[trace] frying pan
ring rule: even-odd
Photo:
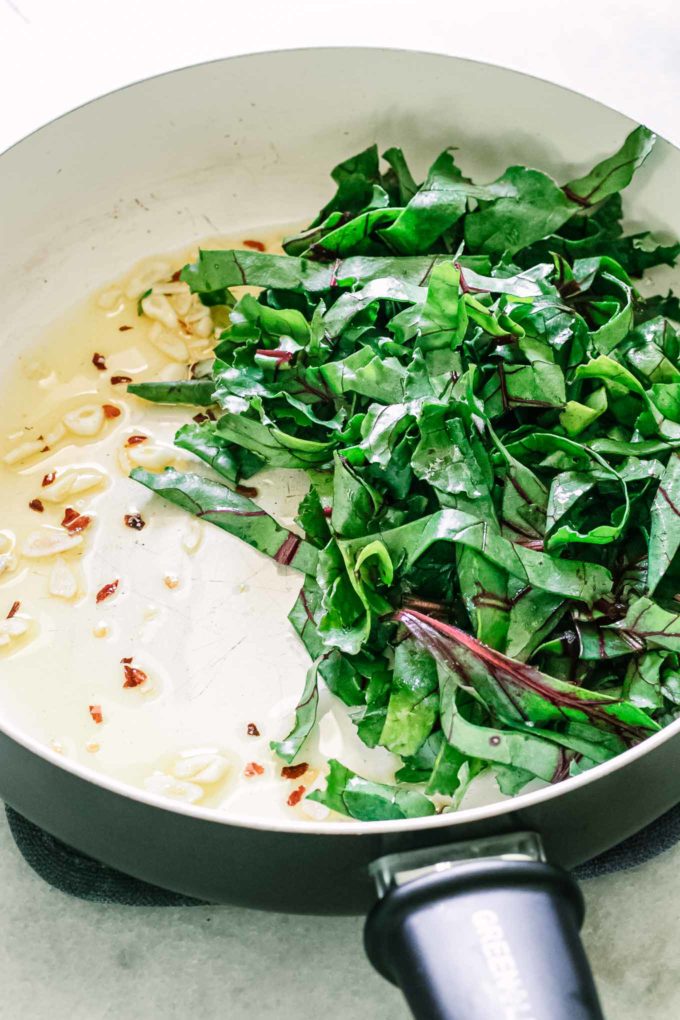
[[[225,815],[137,790],[58,755],[21,730],[4,707],[0,711],[0,795],[18,811],[68,844],[133,876],[209,901],[291,912],[350,913],[371,909],[366,928],[366,951],[379,972],[401,986],[416,1017],[432,1020],[594,1020],[602,1015],[578,933],[584,907],[568,869],[637,831],[680,800],[680,720],[613,760],[551,787],[487,806],[421,819],[375,823],[271,821]],[[19,352],[75,297],[107,281],[145,254],[171,250],[210,232],[304,220],[325,201],[328,170],[340,159],[372,142],[404,145],[419,168],[447,143],[462,148],[471,173],[490,180],[511,163],[528,163],[567,179],[616,147],[633,125],[625,116],[574,93],[517,73],[455,58],[391,50],[315,49],[259,54],[192,67],[140,83],[94,101],[37,131],[0,157],[4,351]],[[631,228],[643,224],[680,236],[679,152],[663,140],[627,194]]]

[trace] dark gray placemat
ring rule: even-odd
[[[135,906],[175,906],[198,905],[201,901],[166,890],[129,876],[96,861],[67,846],[32,823],[7,806],[6,813],[11,832],[18,848],[27,863],[43,880],[61,891],[85,900]],[[643,864],[667,850],[680,840],[680,804],[644,829],[620,844],[576,869],[575,874],[582,879],[597,877]]]

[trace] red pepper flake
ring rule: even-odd
[[[249,778],[258,775],[263,775],[265,770],[263,766],[256,762],[251,762],[245,765],[244,771],[243,775]]]
[[[128,331],[133,329],[133,326],[129,325],[122,325],[118,327],[119,331],[123,332]]]
[[[326,506],[321,509],[323,509],[323,513],[325,517],[331,517],[333,511],[331,506]]]
[[[111,376],[110,380],[111,384],[115,385],[120,384],[127,384],[133,382],[132,377],[125,375],[115,375]]]
[[[61,525],[63,527],[71,533],[77,533],[85,530],[91,522],[91,517],[87,515],[81,515],[78,511],[71,507],[67,507]]]
[[[123,666],[125,679],[123,685],[124,688],[134,688],[146,682],[148,678],[147,674],[142,670],[131,665],[132,656],[121,660]]]
[[[43,487],[49,486],[55,481],[56,477],[56,471],[52,471],[43,476],[42,483],[41,483]]]
[[[148,436],[140,434],[135,434],[128,437],[125,445],[129,447],[135,446],[140,444],[148,440]]]
[[[14,617],[19,610],[21,606],[21,602],[17,600],[12,605],[7,615],[6,619],[10,619]]]
[[[106,365],[105,356],[99,353],[95,352],[92,358],[92,363],[97,369],[101,371],[105,371],[107,366]]]
[[[124,522],[126,526],[134,530],[141,531],[145,526],[145,522],[139,512],[134,514],[126,514],[124,517]]]
[[[172,282],[179,282],[180,280],[181,273],[181,269],[179,269],[174,272],[170,278],[171,283]]]
[[[89,705],[89,713],[93,721],[97,724],[101,724],[103,721],[103,715],[101,705],[96,704],[94,705]]]
[[[38,512],[44,512],[44,506],[41,500],[37,498],[35,498],[29,501],[28,505],[31,510]]]
[[[249,239],[243,241],[244,247],[261,252],[266,252],[266,247],[261,241]]]
[[[303,784],[294,790],[290,795],[287,800],[288,806],[293,807],[299,803],[303,797],[306,791],[306,788]]]
[[[98,604],[110,597],[117,591],[120,581],[117,579],[104,585],[96,594],[96,603]]]
[[[258,495],[258,489],[255,487],[238,484],[235,489],[236,493],[245,497],[252,498],[256,498]]]
[[[111,419],[119,417],[121,414],[121,410],[114,405],[108,404],[104,404],[103,409],[104,415],[106,419]]]
[[[256,724],[251,722],[247,726],[247,735],[256,737],[260,736],[260,732]]]
[[[303,775],[309,768],[308,763],[303,762],[298,764],[285,766],[281,768],[281,776],[286,779],[296,779]]]
[[[200,424],[206,421],[210,420],[208,415],[205,413],[199,413],[192,417],[192,420],[196,423]]]

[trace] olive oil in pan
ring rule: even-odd
[[[190,365],[209,355],[215,332],[210,315],[174,276],[195,250],[143,261],[118,282],[92,296],[50,329],[34,349],[7,367],[1,384],[3,425],[0,441],[0,619],[12,614],[0,624],[0,710],[5,718],[64,755],[108,775],[173,799],[204,805],[229,814],[319,820],[330,816],[326,807],[295,796],[323,783],[326,759],[335,756],[359,774],[376,781],[393,782],[397,759],[382,748],[369,749],[360,741],[346,708],[321,685],[318,725],[300,755],[310,766],[304,773],[286,778],[268,743],[287,734],[310,660],[287,618],[300,587],[300,574],[276,563],[235,538],[160,500],[127,476],[135,464],[157,471],[168,465],[209,474],[205,465],[172,445],[175,431],[200,409],[150,404],[126,393],[128,380],[189,378]],[[300,472],[275,470],[250,479],[260,505],[290,527],[305,485]],[[466,794],[466,803],[499,799],[498,790],[482,778]],[[153,287],[149,315],[138,316],[137,299]],[[256,238],[270,251],[280,249],[280,232]],[[220,239],[219,247],[242,247],[242,238]]]

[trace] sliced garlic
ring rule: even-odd
[[[213,322],[208,308],[200,304],[195,310],[185,315],[184,320],[192,334],[205,339],[213,334]]]
[[[165,295],[157,293],[153,293],[141,300],[141,309],[146,316],[160,323],[170,330],[178,329],[179,323],[177,314]]]
[[[149,332],[149,339],[152,344],[169,358],[174,361],[187,363],[189,357],[187,345],[180,337],[166,331],[156,322]]]
[[[155,260],[149,262],[130,278],[124,291],[126,296],[130,299],[137,299],[155,284],[170,277],[172,271],[169,264],[160,260]]]
[[[59,474],[52,484],[44,487],[41,493],[41,500],[52,503],[59,503],[73,496],[90,490],[100,485],[106,478],[105,472],[90,467],[82,470],[71,469]]]
[[[190,518],[185,527],[181,540],[182,546],[186,552],[191,554],[196,552],[203,538],[203,528],[200,522],[192,518]]]
[[[34,559],[45,558],[67,552],[79,546],[82,542],[82,536],[70,534],[62,529],[49,526],[45,526],[40,529],[31,532],[24,541],[21,552],[25,557]]]
[[[5,531],[0,531],[0,575],[11,572],[16,568],[17,562],[16,558],[14,554],[16,543],[16,537],[12,531],[7,530]]]
[[[101,405],[87,404],[65,415],[62,422],[70,432],[81,437],[92,437],[98,434],[104,423],[104,412]]]
[[[193,305],[193,297],[190,292],[188,286],[186,284],[186,290],[181,292],[176,292],[169,297],[170,303],[180,318],[184,318],[190,311]]]
[[[213,325],[211,317],[209,315],[201,318],[196,323],[192,325],[192,332],[197,336],[203,339],[206,339],[212,335],[213,331]]]
[[[74,570],[63,559],[58,559],[55,563],[50,572],[48,583],[48,590],[51,595],[68,600],[74,598],[78,591],[78,579]]]
[[[8,465],[20,463],[40,452],[44,449],[45,444],[44,440],[34,440],[22,443],[4,455],[2,459]]]
[[[128,448],[122,446],[118,451],[116,456],[120,469],[124,475],[128,476],[132,466],[128,457]]]
[[[0,556],[0,575],[13,571],[16,567],[17,563],[16,559],[12,553],[2,553]]]
[[[171,464],[174,456],[174,450],[170,447],[164,446],[157,444],[146,442],[125,449],[129,460],[133,465],[143,467],[150,470],[163,468]]]
[[[190,352],[190,358],[191,362],[199,362],[205,360],[211,359],[214,353],[214,349],[212,345],[206,345],[201,338],[198,341],[191,345]]]
[[[187,294],[191,297],[189,285],[179,280],[175,281],[171,280],[170,281],[157,283],[153,285],[152,290],[153,294],[160,294],[168,296],[183,295]]]
[[[144,786],[149,792],[189,803],[194,803],[202,798],[204,794],[202,787],[196,784],[180,780],[163,773],[154,773],[144,781]]]
[[[301,811],[306,815],[313,820],[318,821],[326,819],[330,813],[328,807],[316,801],[310,800],[305,797],[301,801],[299,806]]]
[[[229,766],[227,759],[218,754],[209,753],[207,754],[195,754],[178,760],[172,770],[175,777],[182,780],[191,780],[195,783],[202,784],[208,784],[217,782],[224,778]]]
[[[58,381],[58,376],[56,372],[57,371],[53,371],[38,380],[38,386],[42,389],[46,390],[52,388]]]
[[[30,618],[23,616],[14,616],[14,617],[0,621],[0,646],[5,646],[17,638],[26,634],[29,628]]]

